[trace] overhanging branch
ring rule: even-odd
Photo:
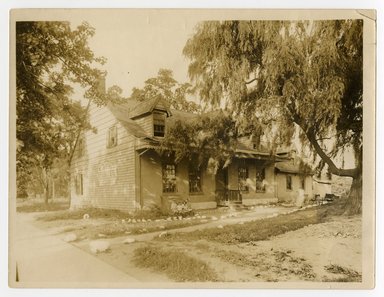
[[[331,173],[339,176],[356,177],[358,173],[358,169],[357,168],[349,169],[342,169],[336,166],[332,159],[328,156],[318,143],[316,139],[315,132],[314,134],[313,129],[310,129],[306,132],[305,132],[309,141],[314,148],[316,152],[327,165]]]

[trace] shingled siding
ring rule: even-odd
[[[298,192],[301,187],[301,179],[300,175],[292,173],[285,173],[279,172],[276,174],[277,188],[277,192],[279,201],[290,202],[294,203],[298,197]],[[313,199],[313,183],[312,176],[305,176],[305,186],[304,193],[307,199]],[[287,175],[291,176],[292,182],[292,189],[287,189]]]
[[[97,128],[96,133],[92,131],[85,132],[84,142],[85,144],[83,157],[79,157],[76,153],[71,165],[71,207],[75,208],[85,206],[90,206],[99,208],[118,209],[125,211],[132,211],[136,209],[135,186],[135,165],[134,136],[128,134],[124,127],[116,119],[106,107],[100,108],[92,106],[90,112],[90,121],[92,126]],[[108,130],[115,125],[117,132],[117,146],[107,148],[107,140]],[[76,178],[81,173],[83,177],[83,195],[76,194]]]
[[[148,115],[140,117],[141,118],[136,118],[134,121],[139,124],[148,135],[149,136],[153,136],[153,116],[152,114],[148,114]]]

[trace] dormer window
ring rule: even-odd
[[[154,136],[160,137],[164,137],[165,133],[165,113],[155,112],[153,114],[153,122],[154,132]]]
[[[113,127],[109,128],[107,138],[107,147],[109,148],[113,147],[117,145],[117,127],[115,126],[111,126]]]

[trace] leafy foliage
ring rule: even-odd
[[[238,125],[245,131],[257,128],[275,130],[274,136],[276,140],[289,141],[294,133],[294,123],[300,126],[302,141],[317,141],[334,137],[330,156],[335,156],[349,144],[359,153],[361,149],[362,113],[362,20],[347,20],[345,21],[299,21],[295,22],[281,21],[239,21],[203,22],[198,26],[195,34],[187,43],[184,49],[184,54],[191,59],[189,74],[194,81],[202,99],[216,105],[224,103],[236,116]]]
[[[189,118],[183,118],[171,117],[167,125],[165,136],[159,149],[163,154],[173,152],[176,162],[180,161],[184,158],[194,160],[199,167],[204,167],[208,166],[215,173],[219,167],[228,165],[235,151],[237,138],[236,135],[237,131],[232,117],[227,113],[223,111],[217,111],[194,116]]]
[[[195,102],[187,100],[187,96],[191,93],[191,85],[187,83],[179,83],[173,78],[173,74],[171,70],[165,69],[160,69],[157,77],[147,79],[143,88],[142,89],[136,88],[132,89],[131,99],[143,101],[155,98],[161,98],[166,100],[170,105],[172,109],[186,111],[195,113],[200,111],[200,107]]]
[[[69,157],[74,148],[76,140],[82,128],[88,128],[86,112],[80,103],[72,101],[70,97],[73,91],[71,84],[77,84],[86,89],[85,97],[99,104],[103,104],[106,99],[98,86],[98,82],[103,73],[93,66],[98,63],[103,64],[105,60],[94,56],[87,43],[89,38],[94,34],[94,29],[85,23],[72,30],[68,22],[16,22],[16,99],[17,119],[16,123],[17,151],[17,170],[18,188],[23,188],[32,178],[33,168],[38,168],[39,172],[49,177],[51,167],[56,159]],[[46,179],[45,188],[49,187]]]
[[[225,105],[232,113],[241,134],[247,131],[264,131],[274,144],[288,143],[299,126],[299,137],[304,145],[310,145],[314,154],[320,155],[323,164],[327,164],[331,172],[335,175],[357,177],[361,175],[362,147],[362,78],[363,24],[362,20],[334,20],[330,21],[215,21],[203,22],[199,24],[193,37],[188,40],[183,52],[190,59],[189,74],[196,86],[201,98],[215,106]],[[343,169],[336,166],[333,158],[343,153],[346,148],[353,148],[356,156],[356,169]]]

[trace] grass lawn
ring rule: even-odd
[[[195,231],[187,233],[180,233],[170,234],[166,237],[160,238],[157,240],[164,240],[168,241],[172,240],[179,241],[190,241],[203,239],[228,244],[232,244],[250,242],[265,240],[273,236],[274,236],[302,228],[307,225],[320,223],[325,221],[329,215],[329,206],[319,206],[275,217],[262,219],[255,221],[247,222],[241,225],[227,225],[222,228],[213,228]]]
[[[196,282],[217,281],[218,277],[215,271],[204,262],[179,251],[171,249],[165,250],[161,248],[152,246],[140,247],[134,251],[134,262],[138,267],[151,268],[156,271],[164,273],[172,279],[178,282],[183,282],[187,281],[192,282]]]
[[[44,212],[48,211],[50,212],[55,211],[59,211],[68,210],[68,209],[70,205],[70,201],[67,199],[55,199],[50,201],[46,204],[42,199],[27,199],[22,201],[18,199],[17,204],[17,209],[16,207],[17,212],[24,212],[28,213],[37,212]]]
[[[118,210],[110,209],[88,208],[83,208],[79,209],[73,210],[66,209],[68,210],[61,211],[54,213],[45,214],[37,218],[42,221],[68,220],[78,220],[83,219],[84,214],[88,214],[89,218],[96,219],[100,218],[107,219],[152,219],[165,218],[166,216],[162,214],[160,210],[156,209],[152,210],[145,210],[137,211],[133,213],[129,213]]]

